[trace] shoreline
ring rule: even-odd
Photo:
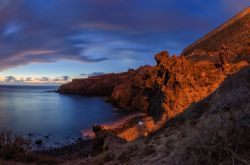
[[[4,128],[0,130],[3,131],[11,131],[14,137],[15,136],[20,136],[27,140],[31,142],[31,150],[34,151],[51,150],[55,149],[59,149],[76,144],[79,140],[81,141],[86,140],[86,141],[90,140],[94,138],[92,129],[95,124],[94,122],[89,128],[83,129],[75,132],[62,134],[55,134],[52,132],[46,132],[29,131],[16,132],[15,129],[8,128]],[[90,97],[94,98],[98,98],[102,100],[108,104],[112,105],[111,111],[116,112],[114,113],[119,113],[121,118],[117,118],[113,120],[102,123],[98,123],[98,124],[107,126],[111,127],[111,125],[117,125],[123,121],[138,115],[137,112],[130,111],[124,110],[116,106],[109,102],[108,103],[107,97],[103,96],[91,95],[93,96],[80,94],[72,93],[63,93],[55,92],[58,90],[48,91],[45,90],[41,92],[44,93],[57,93],[61,95],[79,95],[80,97],[84,97],[88,98]],[[86,132],[90,132],[90,135],[86,134]],[[84,116],[83,119],[84,121]]]
[[[124,127],[129,123],[137,118],[143,117],[147,115],[144,114],[139,112],[125,112],[118,108],[117,107],[117,111],[121,111],[118,113],[127,113],[125,114],[132,113],[119,119],[112,121],[99,124],[94,124],[91,128],[83,130],[79,132],[79,136],[74,135],[65,139],[62,139],[65,137],[58,136],[54,138],[63,138],[57,142],[56,141],[57,144],[54,143],[56,142],[50,141],[52,137],[57,135],[36,135],[34,134],[21,136],[26,139],[32,141],[31,145],[32,147],[31,152],[38,153],[46,153],[48,154],[52,152],[53,153],[65,152],[68,150],[72,150],[70,151],[76,152],[77,147],[73,147],[78,145],[83,147],[86,145],[87,149],[95,140],[95,133],[92,129],[96,126],[100,126],[106,130],[113,133],[120,129]],[[41,141],[41,144],[36,144],[37,141]]]
[[[84,158],[95,155],[96,155],[102,152],[100,150],[96,148],[96,143],[97,145],[98,141],[95,137],[96,132],[94,132],[95,127],[99,127],[100,126],[103,130],[108,131],[108,134],[113,134],[117,136],[118,137],[116,133],[119,132],[119,129],[128,129],[125,127],[133,127],[134,125],[130,125],[131,123],[135,124],[133,122],[139,118],[144,117],[147,115],[137,112],[135,112],[132,114],[124,117],[120,119],[115,120],[115,121],[103,123],[99,125],[93,125],[92,131],[91,129],[85,130],[81,132],[83,138],[79,139],[78,139],[72,143],[63,145],[63,146],[58,147],[54,147],[41,150],[31,150],[32,153],[37,154],[43,156],[49,156],[58,158],[64,160],[72,160],[76,158]]]
[[[107,136],[113,136],[113,135],[125,143],[130,142],[125,139],[119,137],[118,132],[122,129],[127,129],[127,127],[131,128],[134,127],[134,122],[138,120],[138,118],[141,118],[146,116],[147,115],[143,114],[136,113],[117,120],[116,121],[104,123],[100,125],[95,125],[93,126],[93,130],[90,130],[82,132],[82,137],[86,137],[85,138],[79,139],[70,144],[66,144],[60,147],[50,148],[42,150],[31,150],[31,153],[36,155],[39,156],[46,156],[59,159],[65,161],[73,160],[81,158],[86,158],[91,156],[95,156],[101,153],[102,153],[102,149],[99,148],[100,137],[102,138],[102,134],[101,136],[99,135],[103,133],[104,131]],[[95,128],[99,127],[103,128],[97,132],[94,132]],[[86,133],[90,133],[91,131],[91,135],[87,135]],[[96,139],[95,135],[99,136]]]
[[[87,157],[93,154],[95,154],[94,150],[94,146],[95,142],[94,139],[83,139],[85,140],[80,140],[75,142],[71,144],[66,145],[58,148],[52,148],[44,150],[40,150],[32,151],[30,152],[36,155],[43,156],[47,156],[55,158],[58,158],[62,160],[72,160],[76,158],[82,158]]]

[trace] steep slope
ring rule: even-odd
[[[182,55],[187,56],[207,53],[208,54],[212,55],[217,52],[221,49],[222,45],[224,45],[233,53],[237,55],[250,55],[250,7],[247,7],[247,8],[214,30],[184,49]],[[248,58],[249,61],[249,57],[245,57],[243,58]]]

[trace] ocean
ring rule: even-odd
[[[58,89],[54,86],[0,86],[0,131],[7,130],[11,130],[13,134],[20,135],[31,139],[33,143],[37,140],[42,140],[44,145],[35,146],[36,149],[44,149],[52,147],[58,147],[69,144],[82,137],[82,131],[92,128],[93,124],[98,124],[110,122],[123,118],[126,114],[123,114],[116,110],[116,108],[104,101],[103,98],[97,97],[88,97],[79,95],[67,94],[61,94],[54,92],[47,92]]]

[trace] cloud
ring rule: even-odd
[[[17,82],[17,79],[13,76],[9,76],[4,78],[6,79],[3,81],[8,82]]]
[[[27,82],[31,82],[33,80],[32,77],[27,77],[25,81]]]
[[[35,80],[42,82],[48,82],[49,81],[49,77],[42,77],[40,78],[36,78]]]
[[[132,60],[138,61],[144,64],[146,58],[152,58],[153,54],[163,49],[167,49],[174,53],[180,52],[188,44],[205,34],[240,10],[250,4],[249,0],[211,0],[205,3],[199,0],[191,0],[187,1],[179,0],[157,0],[159,1],[145,0],[128,1],[120,0],[52,0],[23,0],[21,1],[11,0],[0,1],[0,71],[9,68],[32,63],[44,63],[55,62],[59,60],[70,60],[79,61],[83,63],[98,63],[109,60],[113,61]],[[232,12],[224,12],[230,10]]]
[[[19,84],[59,84],[64,83],[70,80],[70,77],[68,76],[63,76],[54,78],[52,77],[24,77],[18,78],[14,76],[8,76],[4,78],[0,78],[0,84],[4,83]]]
[[[52,80],[52,81],[56,82],[61,81],[68,81],[70,77],[68,76],[61,76],[63,77],[58,77]]]
[[[92,73],[87,74],[85,73],[80,74],[81,76],[86,77],[90,77],[97,76],[105,74],[106,73],[100,72],[94,72]]]

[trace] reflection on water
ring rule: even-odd
[[[0,86],[0,130],[9,129],[15,134],[24,135],[31,137],[48,139],[46,140],[55,146],[61,143],[67,143],[72,141],[72,139],[77,139],[80,135],[81,131],[92,127],[92,125],[116,120],[124,116],[125,115],[112,110],[113,108],[110,104],[106,103],[103,99],[95,97],[85,97],[78,95],[68,95],[49,92],[44,92],[54,90],[58,87],[48,87],[26,86]]]

